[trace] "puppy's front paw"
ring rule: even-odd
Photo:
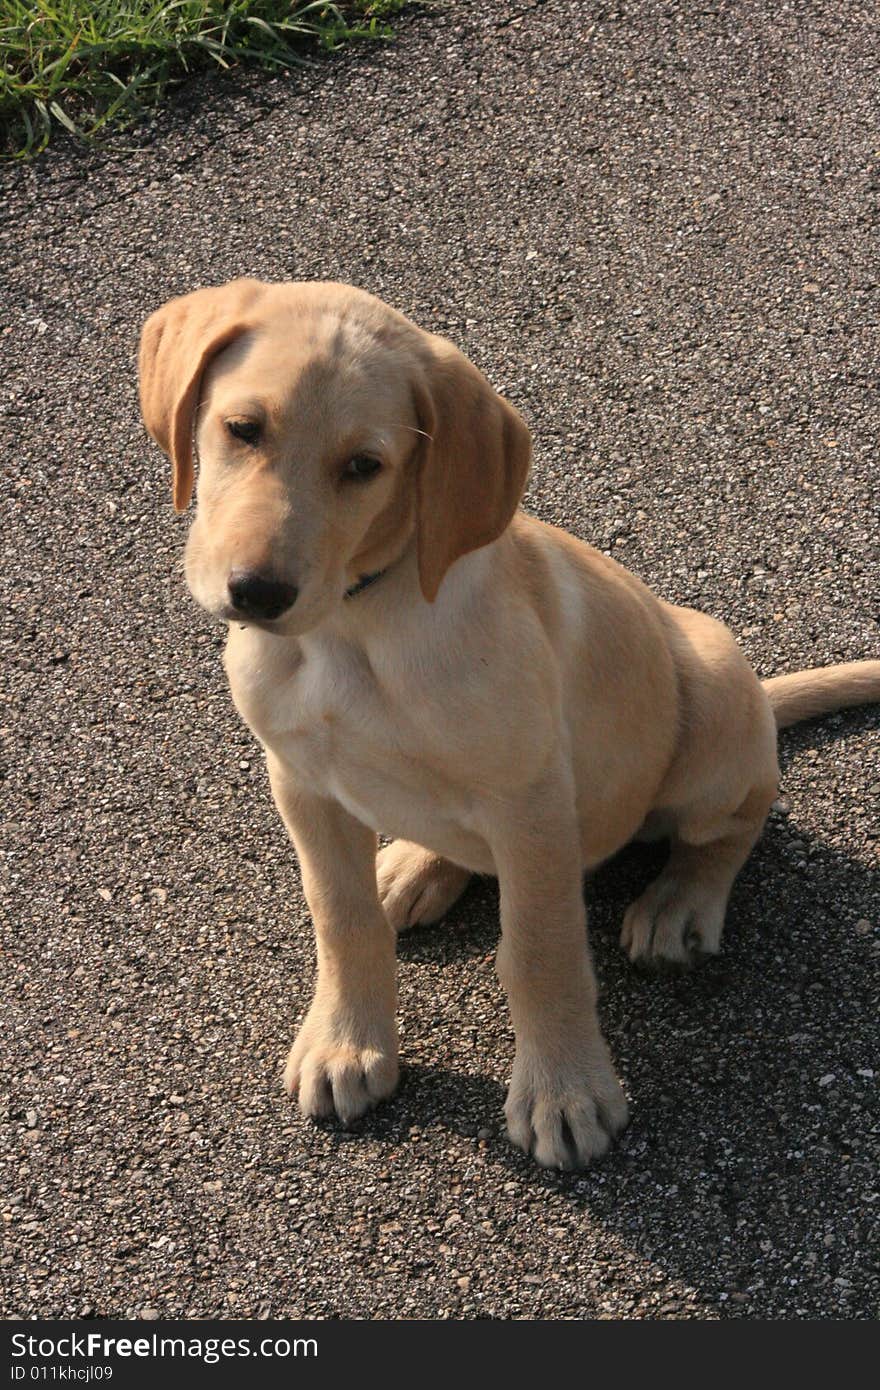
[[[297,1097],[303,1114],[312,1117],[336,1116],[346,1125],[395,1091],[399,1074],[397,1040],[393,1022],[390,1027],[374,1024],[352,1028],[352,1019],[323,1010],[317,1001],[312,1006],[290,1051],[284,1075],[284,1085],[289,1095]]]
[[[568,1169],[584,1167],[606,1152],[614,1136],[626,1125],[628,1117],[627,1103],[603,1042],[590,1042],[564,1063],[553,1066],[539,1055],[518,1048],[505,1110],[509,1139],[543,1166]]]

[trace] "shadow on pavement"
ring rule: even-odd
[[[609,1155],[588,1173],[562,1174],[538,1169],[503,1138],[504,1087],[496,1080],[426,1065],[405,1066],[398,1124],[393,1103],[366,1123],[374,1136],[394,1140],[422,1114],[465,1136],[490,1128],[489,1157],[505,1181],[519,1182],[524,1201],[543,1190],[565,1195],[589,1222],[599,1221],[643,1257],[709,1295],[730,1289],[730,1312],[759,1313],[765,1286],[783,1280],[796,1287],[828,1285],[842,1310],[870,1315],[859,1303],[859,1271],[875,1259],[877,1105],[872,1085],[876,1056],[863,1051],[866,1021],[877,1017],[876,958],[863,920],[876,888],[876,875],[810,836],[783,813],[775,812],[734,889],[722,953],[686,975],[647,976],[632,969],[618,947],[617,934],[624,909],[664,861],[662,846],[629,846],[587,883],[592,943],[601,990],[603,1026],[631,1098],[631,1126]],[[435,964],[485,955],[497,944],[497,889],[485,880],[470,890],[444,926],[403,937],[399,952],[405,961]],[[836,731],[813,726],[808,742],[830,758]],[[462,918],[480,918],[473,931],[456,927]],[[783,769],[792,756],[782,745]]]

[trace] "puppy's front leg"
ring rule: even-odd
[[[376,836],[333,801],[298,792],[280,764],[270,755],[267,760],[274,798],[298,853],[306,899],[312,914],[316,933],[318,972],[314,998],[289,1055],[284,1081],[289,1094],[298,1096],[301,1109],[309,1116],[335,1115],[349,1123],[394,1090],[398,1077],[395,936],[379,903],[375,868]]]
[[[627,1119],[627,1105],[600,1029],[596,1005],[596,984],[586,932],[580,837],[570,776],[563,768],[530,789],[528,797],[492,810],[490,840],[500,881],[502,937],[496,964],[509,1001],[516,1039],[514,1070],[505,1109],[510,1139],[546,1167],[581,1167],[603,1153]]]

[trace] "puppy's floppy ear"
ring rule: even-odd
[[[427,601],[433,603],[447,570],[458,558],[497,539],[511,521],[525,486],[531,461],[531,438],[525,423],[510,403],[494,391],[480,371],[457,349],[442,338],[428,336],[429,351],[414,385],[415,403],[424,440],[417,479],[417,537],[420,586]]]
[[[203,289],[171,300],[149,317],[142,330],[139,358],[140,399],[143,419],[150,434],[172,461],[174,506],[179,513],[187,509],[193,486],[193,424],[202,376],[212,357],[253,326],[253,311],[265,288],[259,281],[241,279],[217,288]]]

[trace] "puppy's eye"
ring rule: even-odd
[[[347,479],[354,479],[360,481],[364,481],[372,477],[379,472],[382,466],[380,460],[368,455],[357,455],[350,459],[345,468],[343,476]]]
[[[230,419],[225,422],[228,432],[235,438],[251,446],[255,445],[260,438],[261,428],[258,422],[245,419]]]

